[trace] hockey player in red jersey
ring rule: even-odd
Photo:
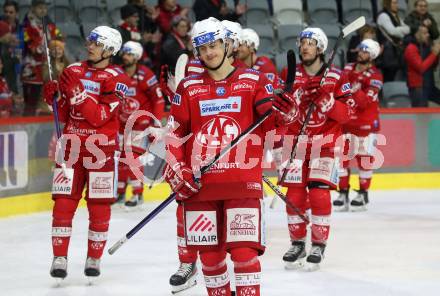
[[[383,85],[383,77],[379,69],[375,67],[374,60],[379,56],[380,50],[380,45],[375,41],[371,39],[365,39],[359,44],[358,49],[357,63],[347,64],[344,70],[351,84],[352,88],[353,97],[356,102],[356,109],[350,121],[343,125],[343,130],[347,138],[346,149],[350,148],[348,154],[349,158],[355,158],[359,168],[359,190],[357,196],[350,202],[350,206],[353,211],[357,211],[366,210],[366,205],[368,202],[368,191],[371,181],[373,172],[371,166],[373,162],[373,150],[376,140],[376,133],[380,130],[379,115],[379,102],[378,97]],[[348,211],[349,194],[350,162],[351,161],[347,160],[343,162],[343,168],[340,172],[339,189],[339,196],[333,203],[335,210],[342,211]]]
[[[309,198],[311,210],[311,234],[312,246],[308,257],[305,249],[307,230],[306,224],[297,213],[286,207],[288,216],[288,226],[291,242],[291,246],[283,258],[288,269],[302,267],[306,258],[306,268],[312,270],[318,268],[323,257],[330,229],[331,200],[330,190],[335,189],[338,183],[338,165],[337,158],[339,138],[342,134],[342,124],[348,121],[352,112],[350,106],[352,100],[349,82],[340,70],[332,65],[321,87],[321,80],[324,74],[323,67],[328,40],[324,32],[319,28],[307,28],[299,34],[298,41],[301,63],[297,65],[295,83],[292,91],[299,102],[300,113],[297,121],[289,125],[285,137],[284,145],[292,145],[293,141],[286,141],[286,137],[296,137],[304,122],[308,110],[313,104],[314,108],[305,130],[306,139],[299,137],[298,147],[290,166],[286,169],[284,182],[280,185],[288,187],[287,196],[288,200],[299,208],[304,215],[306,208],[306,202]],[[288,163],[292,147],[282,147],[290,153],[283,153],[284,167]]]
[[[174,132],[174,137],[167,138],[167,164],[164,177],[183,204],[184,218],[183,229],[186,235],[185,244],[188,249],[199,251],[208,295],[231,295],[229,280],[225,259],[226,253],[230,253],[234,266],[237,295],[260,295],[260,264],[258,258],[264,251],[264,235],[260,201],[262,194],[261,178],[262,174],[261,161],[263,150],[263,141],[254,141],[246,147],[234,148],[196,181],[194,176],[201,166],[207,164],[219,150],[236,138],[265,112],[274,106],[274,113],[264,124],[266,129],[275,128],[275,123],[282,124],[292,117],[286,116],[296,107],[293,97],[287,94],[273,97],[273,86],[262,73],[251,69],[234,68],[226,57],[229,44],[226,40],[226,33],[220,22],[208,19],[193,24],[192,39],[195,53],[205,65],[207,71],[201,74],[187,77],[179,85],[172,102],[168,125]],[[263,140],[265,131],[261,125],[255,130],[253,136]],[[251,158],[256,166],[246,166]],[[179,143],[184,137],[189,138],[185,143]]]
[[[125,153],[128,148],[133,154],[133,161],[138,162],[138,170],[143,172],[143,165],[140,158],[146,151],[147,144],[145,138],[141,135],[144,130],[151,126],[159,127],[164,113],[164,100],[155,74],[148,68],[138,63],[141,58],[144,50],[139,42],[129,41],[123,45],[121,50],[122,58],[122,66],[125,72],[130,79],[124,103],[121,105],[119,117],[121,123],[119,131],[120,146],[122,152],[121,157],[126,158]],[[143,181],[135,175],[133,171],[127,163],[121,163],[119,166],[118,181],[118,196],[117,203],[123,203],[125,199],[125,193],[128,180],[132,186],[133,195],[131,200],[125,202],[125,206],[130,207],[134,207],[143,203]],[[138,116],[136,111],[145,111],[155,116],[154,117],[146,115]],[[126,129],[126,124],[132,114],[132,119],[137,119]],[[124,137],[130,137],[130,147],[125,146]]]
[[[258,34],[254,30],[250,28],[246,28],[241,31],[241,41],[240,45],[238,49],[238,58],[245,63],[247,67],[263,72],[266,76],[274,85],[275,88],[278,83],[278,74],[276,68],[271,59],[265,56],[257,56],[257,53],[260,42]]]
[[[177,231],[178,251],[180,264],[177,272],[170,277],[170,284],[174,292],[182,291],[195,285],[196,271],[195,267],[197,258],[197,251],[186,248],[185,239],[185,233],[183,227],[183,209],[181,204],[179,203],[176,213],[177,221]],[[226,30],[226,38],[228,45],[225,49],[228,52],[224,54],[224,58],[229,60],[230,64],[236,68],[247,68],[247,66],[240,60],[236,57],[236,53],[241,40],[240,38],[242,29],[239,23],[228,21],[222,21],[221,24]],[[203,62],[197,56],[188,62],[186,70],[187,75],[200,75],[206,72],[206,68]],[[214,22],[219,22],[216,18],[209,19]],[[190,93],[197,96],[196,90],[195,90]]]
[[[64,160],[59,161],[54,171],[52,194],[54,202],[52,226],[52,244],[54,257],[50,271],[52,277],[64,279],[67,275],[67,263],[68,249],[72,228],[72,220],[85,187],[87,188],[85,197],[89,214],[88,249],[84,272],[86,276],[96,277],[100,275],[100,260],[106,243],[111,211],[110,205],[115,198],[117,180],[115,174],[117,166],[118,135],[119,126],[118,111],[127,90],[127,78],[121,69],[110,64],[111,57],[117,54],[122,44],[121,36],[118,31],[106,26],[99,26],[92,30],[87,38],[88,60],[69,65],[61,74],[59,81],[50,81],[44,87],[44,99],[51,106],[56,96],[60,121],[65,123],[63,134],[65,146],[62,153]]]

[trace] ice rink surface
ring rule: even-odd
[[[394,295],[398,296],[415,295],[419,296],[440,295],[440,191],[427,191],[371,191],[369,211],[359,213],[334,213],[332,217],[332,227],[325,258],[320,270],[315,272],[285,271],[281,258],[289,246],[286,217],[282,200],[278,201],[275,210],[267,209],[267,222],[268,248],[262,259],[262,295],[278,296],[287,295],[311,296],[316,295]],[[171,295],[168,283],[169,276],[178,268],[175,231],[175,207],[173,203],[112,256],[105,253],[102,263],[102,275],[90,286],[83,273],[86,254],[88,217],[86,209],[78,210],[74,222],[69,254],[68,276],[58,288],[49,273],[52,256],[50,235],[51,231],[51,213],[47,212],[4,219],[0,219],[0,295],[15,296],[43,295],[50,296],[102,296],[113,295],[124,296],[145,295],[152,296]],[[107,248],[140,221],[157,203],[148,203],[143,211],[127,212],[121,211],[113,212]],[[206,295],[202,277],[199,271],[199,285],[189,290],[176,295],[180,296],[197,296]]]

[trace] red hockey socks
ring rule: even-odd
[[[339,171],[339,190],[349,190],[350,185],[349,184],[350,175],[351,173],[350,168],[343,168],[343,169]]]
[[[69,244],[72,231],[72,222],[79,200],[72,199],[66,198],[56,198],[53,210],[52,231],[52,241],[53,253],[55,257],[62,256],[67,257]]]
[[[231,294],[230,285],[229,275],[227,270],[226,259],[226,251],[220,251],[218,252],[201,252],[200,257],[202,264],[202,269],[204,276],[205,280],[205,284],[208,292],[208,296],[216,296],[223,295],[228,296]]]
[[[235,280],[236,290],[236,296],[246,296],[250,295],[255,296],[260,296],[260,290],[261,268],[260,263],[258,257],[258,253],[256,250],[249,248],[235,248],[230,250],[231,258],[234,263]]]
[[[110,205],[105,203],[96,203],[96,204],[88,202],[87,206],[89,211],[89,222],[88,245],[88,251],[87,256],[97,259],[101,258],[107,239],[110,217],[111,214]]]
[[[331,202],[330,192],[329,189],[315,188],[311,188],[309,192],[309,197],[311,204],[312,215],[311,219],[312,227],[311,225],[312,235],[312,243],[318,243],[325,244],[329,236],[330,226]]]
[[[305,239],[307,233],[306,224],[295,211],[293,211],[290,207],[286,206],[286,209],[288,217],[288,227],[291,241],[301,240]],[[287,199],[300,210],[301,213],[304,214],[307,207],[307,201],[306,203],[307,196],[307,192],[305,188],[300,188],[292,187],[288,189],[287,195]]]
[[[360,170],[359,175],[359,186],[360,190],[364,191],[368,191],[370,187],[371,181],[372,176],[373,172],[372,170]]]
[[[192,263],[196,262],[197,258],[197,251],[190,249],[187,248],[185,235],[184,222],[184,214],[183,207],[180,202],[178,205],[176,212],[177,224],[177,237],[178,249],[179,261],[183,263]]]

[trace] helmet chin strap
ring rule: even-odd
[[[110,59],[111,58],[111,54],[110,56],[106,58],[103,56],[104,52],[104,49],[101,54],[101,58],[97,61],[96,62],[89,60],[88,61],[94,65],[98,64],[103,61],[107,59]]]
[[[228,44],[225,44],[225,48],[224,53],[222,60],[218,66],[214,67],[210,67],[206,65],[203,61],[201,61],[204,66],[209,70],[214,71],[218,69],[222,66],[224,62],[227,57]]]

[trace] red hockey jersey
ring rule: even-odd
[[[119,123],[118,114],[120,105],[123,101],[128,88],[128,79],[123,70],[116,66],[111,65],[106,68],[100,69],[95,68],[84,61],[69,65],[63,72],[67,71],[66,75],[77,75],[84,87],[88,95],[85,101],[78,105],[71,106],[68,98],[61,99],[58,106],[60,121],[65,122],[64,134],[75,134],[81,139],[81,149],[85,149],[85,141],[92,135],[101,134],[107,137],[108,143],[104,145],[96,145],[103,149],[117,145],[117,138],[119,127]]]
[[[180,83],[172,102],[168,126],[173,129],[176,137],[167,139],[168,159],[169,163],[175,161],[183,162],[192,167],[194,171],[198,171],[200,166],[206,165],[217,153],[256,121],[258,117],[272,106],[273,87],[269,80],[261,73],[252,69],[236,68],[226,79],[219,81],[213,80],[207,72],[187,77]],[[262,189],[261,178],[262,174],[261,161],[263,153],[264,128],[268,129],[274,126],[270,117],[266,122],[268,126],[256,128],[249,139],[242,142],[221,159],[207,172],[201,176],[202,190],[190,200],[215,200],[249,198],[262,198]],[[189,137],[184,143],[179,145],[177,138],[181,139]]]
[[[348,132],[360,136],[366,136],[370,133],[379,131],[380,127],[379,114],[379,101],[378,97],[383,85],[383,77],[379,69],[374,66],[363,72],[358,72],[355,70],[356,64],[350,63],[345,66],[344,71],[350,81],[353,91],[353,97],[356,103],[355,113],[352,116],[351,120],[344,125],[344,132]]]
[[[156,76],[150,69],[142,65],[138,65],[135,74],[131,77],[129,77],[128,88],[125,99],[122,105],[121,105],[119,117],[121,123],[120,128],[120,133],[123,134],[124,132],[125,125],[130,115],[139,110],[147,111],[151,113],[159,120],[161,120],[164,114],[164,99]],[[136,130],[143,130],[153,123],[153,119],[147,116],[141,116],[136,121],[133,127]]]
[[[332,151],[337,139],[342,135],[342,124],[347,122],[353,113],[352,106],[354,104],[351,93],[351,88],[347,78],[340,69],[332,66],[329,71],[322,87],[329,93],[333,93],[335,100],[335,106],[329,113],[325,114],[318,111],[316,107],[312,113],[309,121],[305,130],[305,134],[308,138],[307,150],[305,155],[305,159],[309,159],[311,151],[310,149],[313,140],[313,136],[318,135],[325,137],[329,136],[329,141],[321,146],[321,150],[324,151],[328,150]],[[308,82],[312,77],[307,74],[302,64],[299,64],[296,69],[296,76],[293,88],[293,92],[296,98],[300,111],[298,119],[288,126],[287,135],[297,136],[305,119],[308,109],[311,105],[311,100],[303,93],[307,86]],[[312,144],[316,145],[316,142]]]
[[[263,72],[266,76],[273,84],[277,82],[278,78],[278,74],[276,68],[271,59],[265,56],[259,56],[256,61],[252,68],[259,71]]]

